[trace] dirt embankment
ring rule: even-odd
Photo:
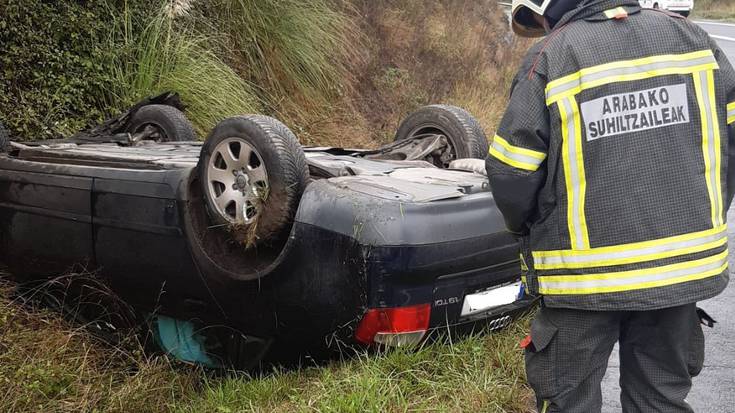
[[[731,0],[697,0],[694,4],[694,16],[698,18],[735,21],[735,3]]]

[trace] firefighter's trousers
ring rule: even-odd
[[[685,399],[691,387],[692,379],[702,368],[704,357],[704,337],[695,304],[645,312],[599,312],[542,307],[531,326],[531,342],[526,348],[526,366],[529,382],[536,394],[539,412],[588,413],[600,412],[602,405],[601,385],[614,344],[619,341],[621,400],[623,412],[667,413],[692,412]]]

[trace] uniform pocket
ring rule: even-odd
[[[538,295],[538,282],[536,272],[534,268],[530,247],[529,236],[521,236],[518,240],[523,268],[522,271],[525,278],[525,287],[526,291],[529,295],[536,296]]]
[[[556,347],[554,343],[558,330],[556,326],[549,322],[545,316],[542,310],[533,321],[531,325],[531,344],[526,347],[525,354],[526,369],[528,382],[535,392],[538,400],[547,400],[551,399],[556,395],[557,383],[555,371],[556,366]]]
[[[705,354],[705,340],[702,328],[702,324],[698,315],[694,313],[692,323],[694,324],[691,328],[689,347],[689,355],[687,363],[688,371],[691,377],[696,377],[703,369]]]

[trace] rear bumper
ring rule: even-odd
[[[356,331],[365,315],[375,310],[408,309],[429,306],[430,316],[424,330],[439,331],[450,327],[460,330],[494,322],[496,327],[502,327],[506,316],[530,305],[530,299],[467,316],[461,315],[465,296],[520,280],[518,249],[515,238],[504,230],[504,223],[489,192],[456,199],[420,203],[392,202],[332,185],[325,181],[318,181],[311,184],[302,198],[292,236],[294,243],[288,257],[273,273],[263,279],[265,283],[278,282],[276,300],[287,300],[291,308],[297,301],[302,311],[278,315],[280,322],[295,328],[302,330],[297,336],[302,343],[307,335],[317,347],[327,342],[354,342]],[[330,311],[323,302],[331,302],[330,308],[340,308],[339,312],[315,319],[314,314]]]

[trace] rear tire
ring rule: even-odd
[[[303,192],[309,180],[309,173],[304,152],[295,135],[283,124],[275,119],[260,115],[248,115],[225,119],[211,131],[202,148],[198,169],[208,213],[215,224],[237,229],[238,236],[246,233],[246,239],[237,239],[249,246],[260,240],[277,239],[289,230]]]
[[[131,134],[139,133],[145,130],[148,126],[155,128],[158,137],[152,140],[158,142],[197,141],[197,136],[192,125],[181,111],[172,106],[156,104],[143,106],[134,113],[127,126],[126,131]]]
[[[478,121],[467,111],[459,107],[447,105],[432,105],[423,107],[412,113],[400,124],[394,140],[399,141],[426,134],[440,134],[446,136],[452,151],[450,160],[465,158],[485,159],[489,149],[488,140]],[[443,166],[448,168],[448,163]]]

